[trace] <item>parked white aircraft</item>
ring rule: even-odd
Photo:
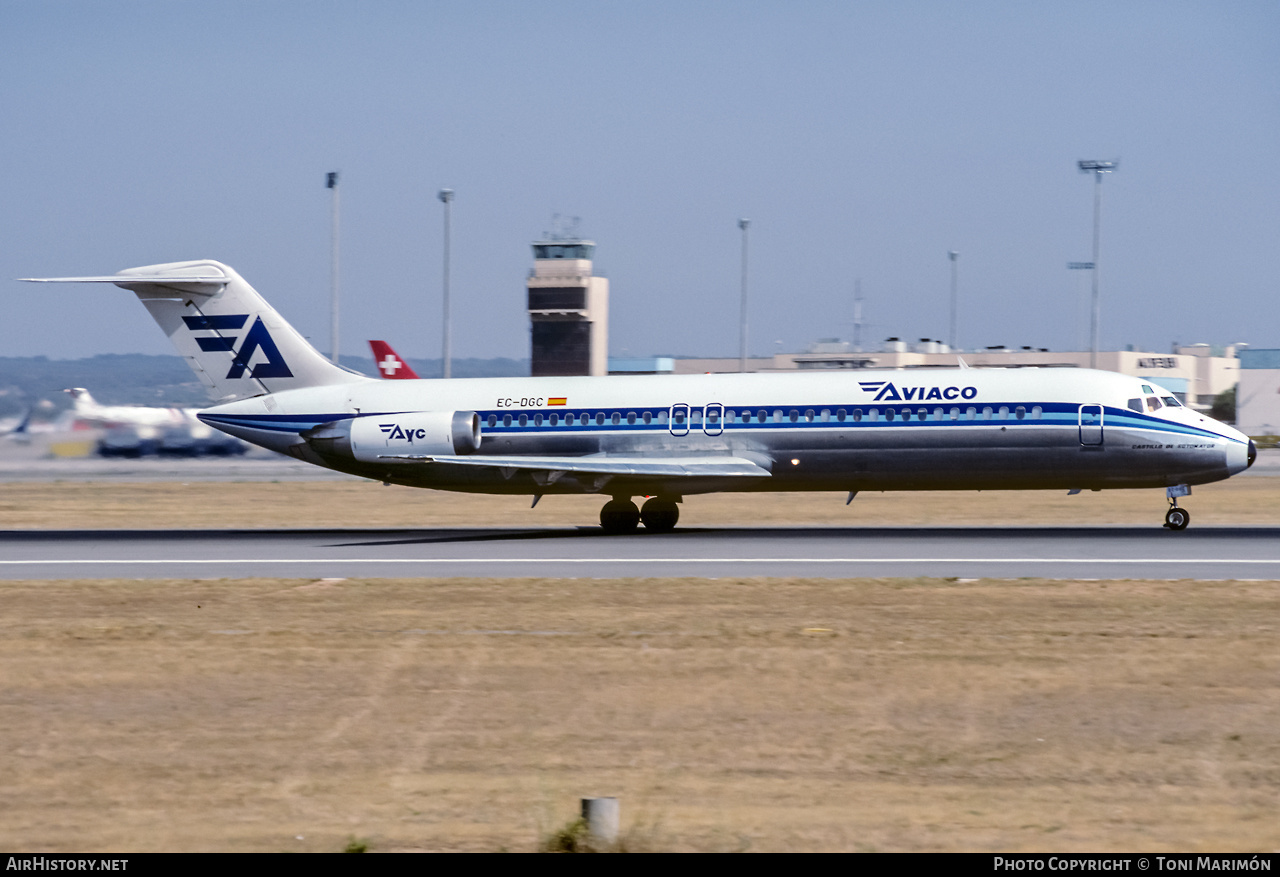
[[[34,412],[34,405],[29,405],[25,413],[15,421],[0,425],[0,435],[13,442],[20,444],[28,444],[31,438],[30,429],[31,419]]]
[[[154,427],[172,426],[196,423],[197,409],[165,408],[138,406],[106,406],[99,404],[85,388],[69,388],[64,391],[74,398],[74,409],[77,419],[90,423],[106,426],[131,426]]]
[[[332,364],[313,348],[232,269],[212,260],[137,267],[112,276],[42,279],[47,282],[112,283],[135,293],[220,404],[199,413],[200,420],[243,439],[321,466],[395,484],[472,492],[533,495],[589,492],[611,497],[600,513],[601,526],[613,532],[674,527],[683,496],[718,491],[848,491],[849,499],[862,490],[938,490],[1166,488],[1170,503],[1165,526],[1181,530],[1190,517],[1176,502],[1192,485],[1222,480],[1251,466],[1257,452],[1246,435],[1179,405],[1172,393],[1142,379],[1107,372],[1073,369],[957,369],[777,374],[518,378],[388,381],[372,379]],[[641,509],[631,500],[650,496]]]

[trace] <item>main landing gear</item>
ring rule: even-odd
[[[679,518],[679,510],[676,502],[655,497],[645,501],[643,508],[639,508],[627,497],[616,497],[604,505],[600,513],[601,527],[609,534],[623,534],[635,532],[641,522],[647,530],[654,532],[667,532],[675,527]]]
[[[1190,487],[1186,485],[1178,485],[1167,488],[1167,497],[1171,506],[1166,514],[1164,527],[1169,530],[1178,531],[1185,530],[1190,521],[1190,516],[1187,510],[1179,507],[1177,503],[1178,497],[1190,495]]]

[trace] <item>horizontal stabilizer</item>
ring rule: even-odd
[[[752,461],[736,457],[624,457],[620,456],[550,457],[503,457],[483,455],[461,456],[433,455],[379,455],[383,459],[463,466],[622,476],[682,477],[768,477],[771,472]]]
[[[42,278],[19,278],[25,282],[48,283],[110,283],[125,289],[136,291],[146,287],[159,287],[189,294],[211,296],[217,293],[229,282],[230,278],[220,274],[211,274],[207,272],[196,274],[158,274],[144,275],[125,272],[113,275],[97,276]]]

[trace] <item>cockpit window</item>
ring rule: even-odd
[[[1171,407],[1182,407],[1178,401],[1175,397],[1163,397],[1163,401],[1166,406]]]
[[[1150,385],[1143,384],[1142,389],[1145,394],[1154,394],[1154,391]]]
[[[1160,401],[1156,396],[1147,397],[1148,410],[1153,412],[1159,410],[1162,406]]]
[[[1132,398],[1127,401],[1127,407],[1136,412],[1140,413],[1144,410],[1143,406],[1143,402],[1141,398]]]

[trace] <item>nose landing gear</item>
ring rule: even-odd
[[[1165,517],[1165,528],[1176,531],[1184,530],[1188,526],[1190,518],[1188,510],[1173,505],[1168,511]]]
[[[1177,503],[1178,497],[1189,495],[1191,491],[1188,485],[1183,484],[1168,487],[1166,492],[1170,507],[1166,514],[1164,527],[1174,531],[1180,531],[1186,529],[1191,519],[1188,511],[1179,507]]]

